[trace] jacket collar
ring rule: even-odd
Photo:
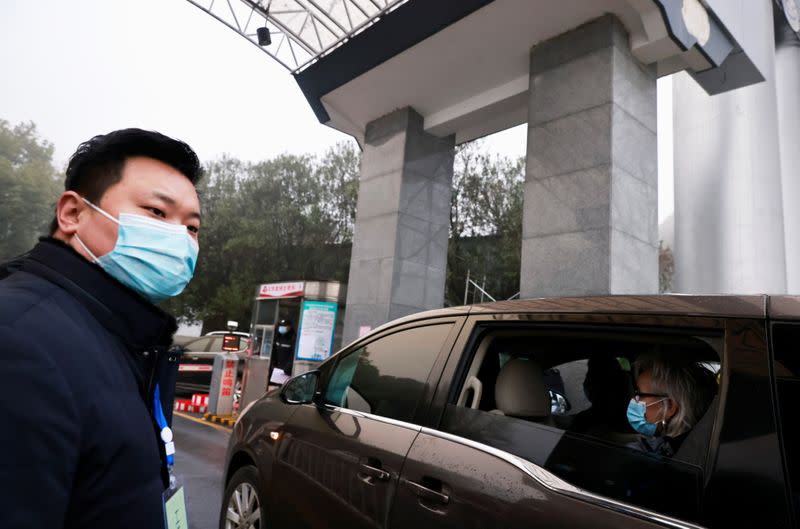
[[[99,266],[88,261],[69,246],[54,238],[42,238],[38,244],[18,262],[19,269],[37,275],[57,284],[75,296],[95,317],[105,327],[117,335],[131,348],[136,351],[169,346],[177,326],[174,318],[110,276]]]

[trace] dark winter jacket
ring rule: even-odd
[[[0,430],[0,525],[3,529],[30,528],[163,528],[161,495],[167,481],[163,443],[159,441],[152,414],[154,386],[159,382],[164,412],[171,423],[174,385],[178,358],[167,350],[176,327],[174,319],[117,281],[69,247],[53,239],[43,239],[30,253],[0,268],[0,409],[4,424]]]
[[[282,369],[286,375],[291,375],[294,359],[295,334],[293,330],[285,334],[277,334],[274,342],[273,351],[273,366]]]

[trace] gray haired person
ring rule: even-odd
[[[686,436],[707,410],[716,392],[716,381],[712,372],[698,363],[683,361],[655,352],[640,356],[633,365],[633,372],[635,383],[634,395],[628,405],[627,415],[630,424],[641,436],[640,447],[645,451],[669,457],[675,454]]]

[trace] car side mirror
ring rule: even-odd
[[[283,384],[280,393],[280,397],[283,402],[289,404],[307,404],[313,402],[320,376],[319,371],[311,371],[292,378]]]

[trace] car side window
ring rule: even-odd
[[[332,405],[365,412],[403,421],[412,421],[425,391],[429,374],[452,328],[452,323],[430,325],[404,330],[385,336],[347,353],[339,359],[330,377],[324,395],[324,403]]]
[[[796,518],[800,515],[800,427],[796,417],[798,408],[800,408],[800,351],[800,324],[777,324],[773,324],[773,339],[774,369],[777,392],[781,435],[788,481]]]
[[[211,337],[203,337],[192,341],[184,345],[184,347],[187,351],[194,352],[204,352],[208,350],[208,347],[212,339]]]
[[[462,360],[462,379],[455,381],[453,400],[446,406],[440,427],[444,431],[494,447],[523,458],[550,471],[567,482],[584,490],[668,515],[700,522],[702,488],[708,448],[715,407],[711,405],[717,390],[717,382],[708,364],[718,366],[722,337],[663,334],[624,329],[571,332],[564,330],[539,330],[528,326],[518,329],[518,336],[509,328],[489,327],[475,331],[474,347]],[[698,373],[698,387],[693,389],[693,420],[697,426],[675,438],[660,434],[647,438],[633,430],[627,416],[628,406],[636,389],[632,369],[637,359],[644,359],[655,351]],[[654,406],[659,406],[658,396],[651,396]]]

